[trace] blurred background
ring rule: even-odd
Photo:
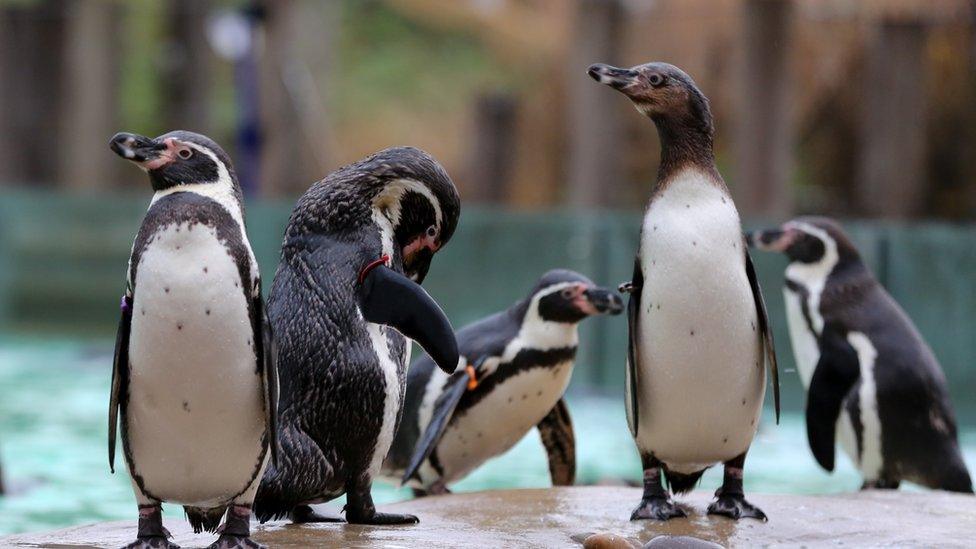
[[[584,69],[595,61],[627,66],[660,59],[683,67],[710,98],[717,128],[717,159],[748,228],[781,222],[797,214],[815,213],[841,217],[880,280],[912,316],[940,359],[950,382],[968,462],[976,469],[976,224],[976,2],[965,0],[273,0],[261,2],[191,0],[0,0],[0,486],[0,534],[136,516],[126,472],[110,476],[104,454],[112,342],[126,258],[152,192],[144,175],[108,151],[108,138],[119,129],[154,136],[176,128],[209,134],[234,158],[247,197],[249,234],[267,281],[273,276],[283,229],[296,196],[331,170],[381,148],[410,144],[427,150],[442,162],[462,192],[463,212],[457,235],[435,261],[426,284],[457,327],[510,305],[549,267],[571,267],[608,286],[630,278],[641,213],[658,165],[658,140],[653,127],[624,97],[589,80]],[[636,482],[642,473],[622,412],[626,322],[620,317],[587,322],[569,398],[577,427],[580,483]],[[838,492],[858,489],[859,475],[844,461],[832,476],[819,469],[807,450],[802,415],[804,401],[787,336],[781,292],[783,258],[755,255],[778,339],[786,414],[778,427],[768,417],[750,454],[746,489],[773,492]],[[534,433],[457,486],[462,490],[549,484],[545,458]],[[379,502],[407,498],[409,493],[379,485]],[[722,473],[712,470],[702,486],[712,490]]]

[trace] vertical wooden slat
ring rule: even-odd
[[[925,56],[926,28],[923,22],[916,20],[881,20],[869,43],[863,87],[863,116],[860,129],[861,147],[857,187],[859,213],[869,216],[905,218],[922,214],[925,210],[926,172],[926,137]]]
[[[792,40],[790,30],[793,8],[791,0],[746,0],[743,5],[743,38],[744,44],[739,81],[737,119],[735,147],[736,176],[732,184],[738,207],[744,214],[775,218],[782,218],[790,214],[792,209],[790,188],[794,146],[790,107],[791,103],[790,50]]]
[[[596,84],[584,73],[590,64],[598,62],[622,64],[620,56],[623,29],[623,6],[619,0],[577,0],[577,11],[567,70],[569,137],[568,172],[566,176],[568,183],[568,204],[577,207],[597,207],[610,205],[614,186],[621,185],[625,162],[621,149],[623,128],[618,103],[622,99],[613,95],[604,87]]]

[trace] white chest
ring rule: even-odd
[[[734,457],[747,449],[755,433],[763,401],[765,377],[755,303],[746,273],[739,216],[728,195],[691,171],[673,182],[650,206],[643,222],[640,255],[644,273],[637,346],[640,366],[638,390],[639,414],[638,445],[674,468],[692,469]]]
[[[804,313],[804,306],[801,295],[792,291],[788,288],[783,288],[790,338],[798,371],[804,388],[808,388],[820,356],[819,345],[817,340],[818,334],[812,332]]]
[[[474,406],[455,418],[445,432],[437,448],[438,458],[444,470],[443,482],[451,483],[462,478],[487,460],[502,454],[512,448],[550,412],[565,392],[571,377],[573,362],[569,361],[550,367],[529,369],[507,379],[498,385]]]
[[[253,476],[262,450],[264,426],[262,381],[257,369],[251,323],[237,265],[217,238],[214,228],[184,224],[163,227],[142,254],[136,275],[129,350],[130,362],[129,401],[126,413],[127,441],[136,473],[141,475],[149,492],[168,501],[198,505],[222,503],[246,487]]]

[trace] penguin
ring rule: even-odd
[[[747,238],[753,248],[785,254],[789,260],[784,291],[790,337],[800,378],[807,392],[806,419],[808,442],[816,460],[826,471],[834,471],[835,443],[839,444],[864,477],[863,488],[897,489],[902,479],[935,489],[973,493],[972,481],[958,446],[956,420],[940,363],[905,312],[884,289],[861,258],[859,252],[837,222],[825,217],[800,217],[774,229],[754,231]]]
[[[421,287],[435,253],[449,241],[456,228],[461,202],[452,180],[436,160],[418,148],[389,148],[338,170],[312,186],[298,202],[286,228],[279,266],[269,296],[268,313],[277,338],[278,360],[281,375],[280,430],[282,461],[267,468],[255,500],[255,513],[260,522],[288,516],[295,523],[338,520],[318,514],[309,505],[346,495],[345,521],[356,524],[402,524],[419,522],[414,515],[380,513],[375,509],[370,489],[390,448],[402,410],[408,352],[407,338],[417,342],[445,372],[452,373],[458,365],[458,348],[451,325],[439,306]]]
[[[403,418],[383,469],[386,476],[401,478],[420,495],[448,493],[448,485],[462,478],[486,461],[505,452],[512,447],[535,425],[547,452],[553,485],[572,485],[575,474],[574,430],[563,395],[570,381],[578,344],[578,323],[590,316],[621,313],[624,307],[617,293],[600,287],[579,273],[558,269],[544,273],[526,297],[505,310],[462,328],[456,333],[462,363],[472,367],[449,376],[437,369],[430,357],[424,356],[411,366],[408,376]]]
[[[194,531],[221,532],[212,548],[264,547],[248,538],[252,502],[269,456],[276,455],[276,421],[278,386],[273,337],[263,307],[260,273],[245,230],[241,189],[228,155],[213,140],[193,132],[173,131],[154,139],[130,133],[115,134],[109,148],[147,172],[154,194],[131,249],[114,355],[109,414],[109,463],[113,473],[117,427],[120,423],[122,446],[139,509],[137,540],[126,547],[175,547],[162,523],[162,501],[181,504]]]
[[[649,63],[625,70],[600,63],[588,67],[590,77],[625,94],[640,112],[655,122],[661,142],[661,160],[655,185],[645,211],[632,281],[620,287],[631,294],[628,305],[629,337],[626,384],[628,422],[642,460],[644,493],[630,520],[649,519],[665,520],[686,515],[673,501],[662,483],[662,474],[673,492],[680,493],[693,489],[706,469],[720,462],[724,464],[724,480],[707,512],[737,519],[745,517],[766,520],[765,513],[745,499],[742,486],[745,457],[756,432],[764,398],[766,382],[764,363],[768,363],[773,382],[777,422],[779,414],[778,376],[772,338],[760,287],[743,238],[739,216],[730,194],[715,165],[713,150],[713,124],[708,101],[687,73],[668,63]]]

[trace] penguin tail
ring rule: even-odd
[[[299,502],[287,494],[294,492],[284,487],[279,476],[274,474],[273,465],[269,464],[254,499],[252,509],[253,516],[262,524],[270,520],[276,520],[289,517],[294,508]]]
[[[938,482],[929,487],[945,490],[952,492],[973,494],[974,492],[972,480],[964,462],[963,463],[961,455],[949,466],[944,469]]]
[[[211,533],[216,532],[226,511],[226,506],[206,509],[204,508],[184,506],[185,515],[195,534],[200,533],[205,530]]]
[[[664,475],[672,492],[676,494],[681,494],[691,491],[697,485],[705,471],[703,470],[688,474],[677,473],[664,468]]]

